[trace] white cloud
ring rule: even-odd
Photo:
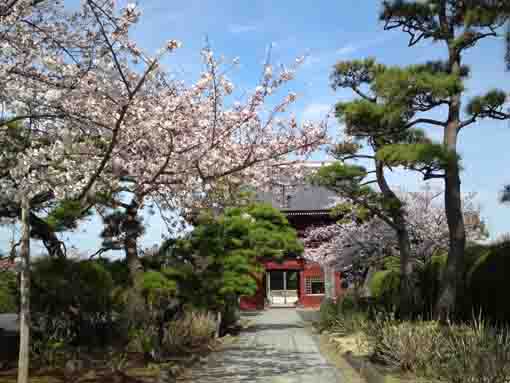
[[[332,107],[332,106],[328,104],[317,103],[313,103],[308,105],[304,108],[304,109],[302,113],[302,119],[307,120],[318,120],[323,118],[331,111]]]
[[[359,50],[361,46],[357,46],[353,44],[347,44],[339,49],[335,52],[339,55],[349,55]]]
[[[245,33],[250,32],[256,31],[258,29],[256,25],[244,24],[230,24],[228,27],[229,32],[235,34]]]
[[[373,39],[368,40],[364,40],[353,43],[348,43],[338,49],[336,52],[338,55],[347,56],[364,49],[379,45],[393,38],[394,35],[385,35],[377,37]]]
[[[310,55],[306,57],[305,61],[305,65],[315,65],[320,63],[321,62],[321,58],[319,56],[315,55]]]

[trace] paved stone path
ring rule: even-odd
[[[194,369],[188,381],[196,383],[227,383],[250,382],[285,383],[343,383],[340,373],[336,368],[328,364],[319,351],[318,346],[309,330],[305,328],[299,314],[293,309],[273,309],[245,317],[253,322],[252,326],[241,334],[239,341],[220,352],[211,354],[207,363],[198,368]]]

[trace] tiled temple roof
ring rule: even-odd
[[[268,192],[261,192],[257,193],[257,199],[261,201],[269,203],[274,207],[279,209],[288,215],[328,214],[328,212],[338,199],[338,196],[333,192],[323,187],[315,186],[305,182],[291,181],[287,179],[282,179],[275,176],[271,190]],[[329,161],[307,161],[304,166],[312,172],[321,166],[329,164]]]

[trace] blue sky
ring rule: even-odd
[[[190,80],[197,77],[201,69],[200,52],[207,37],[215,53],[224,55],[227,59],[240,58],[242,64],[229,74],[240,91],[251,89],[259,79],[268,46],[272,45],[272,63],[291,64],[296,57],[305,54],[309,55],[307,61],[300,69],[292,86],[300,98],[295,111],[300,118],[321,119],[338,99],[349,99],[352,95],[347,91],[335,92],[330,89],[328,76],[335,61],[374,56],[380,62],[390,65],[405,65],[444,57],[444,47],[426,42],[408,49],[406,35],[397,31],[385,32],[378,20],[381,0],[310,1],[300,0],[261,0],[257,1],[205,0],[138,0],[144,14],[132,37],[149,52],[154,52],[170,39],[177,39],[183,42],[183,47],[165,60],[166,67],[180,77]],[[498,204],[498,194],[504,184],[510,182],[510,123],[504,122],[484,121],[462,132],[460,139],[460,150],[463,160],[462,186],[464,191],[477,191],[483,214],[493,238],[510,230],[510,208]],[[472,68],[472,75],[467,83],[468,97],[495,87],[510,91],[510,73],[505,73],[503,62],[503,39],[486,40],[466,55],[465,60]],[[95,219],[83,227],[84,232],[65,235],[70,241],[85,251],[93,251],[98,244],[99,221]],[[416,190],[424,183],[416,176],[403,171],[390,176],[391,183],[401,185],[408,190]],[[146,245],[158,243],[164,230],[156,216],[147,219],[150,227],[144,239]],[[0,248],[5,247],[8,237],[5,231],[0,231]],[[437,139],[441,139],[441,129],[431,129],[428,134]],[[116,0],[122,5],[126,0]],[[315,158],[324,158],[321,153]]]

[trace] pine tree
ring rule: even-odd
[[[188,238],[176,241],[172,251],[166,250],[169,266],[163,271],[168,277],[177,281],[179,297],[181,301],[202,309],[224,312],[236,297],[242,295],[253,295],[257,290],[257,281],[262,270],[259,262],[261,258],[279,259],[288,254],[300,254],[304,251],[296,232],[282,213],[268,205],[260,204],[253,204],[245,207],[229,208],[219,217],[206,212],[199,217],[195,228]]]
[[[378,95],[377,79],[390,69],[376,63],[373,58],[360,61],[337,62],[331,77],[333,89],[342,88],[351,89],[359,98],[349,102],[341,102],[336,105],[336,114],[339,120],[345,123],[345,132],[350,140],[337,145],[331,153],[343,163],[320,170],[317,179],[319,183],[338,192],[356,205],[385,221],[395,232],[399,244],[400,260],[400,310],[402,315],[411,312],[412,296],[410,283],[412,270],[410,237],[403,204],[387,182],[385,172],[394,161],[386,156],[379,155],[388,144],[393,148],[404,143],[407,147],[412,144],[414,148],[420,146],[428,150],[439,145],[434,145],[425,136],[423,132],[416,129],[404,129],[407,123],[405,115],[397,114],[392,118],[384,102],[384,98]],[[344,163],[351,160],[361,160],[370,161],[373,167],[371,171]],[[415,170],[428,174],[434,169],[431,160],[423,166],[415,166]],[[377,193],[367,187],[371,184],[376,184],[381,192]],[[372,173],[375,177],[371,178]]]
[[[444,62],[392,71],[386,74],[377,85],[391,106],[390,110],[398,115],[405,114],[412,116],[443,107],[447,108],[448,114],[445,120],[426,118],[418,118],[406,125],[410,127],[418,124],[441,127],[444,132],[444,145],[447,152],[444,176],[445,186],[445,205],[450,234],[449,258],[444,272],[439,300],[436,306],[436,314],[443,318],[454,311],[457,297],[461,294],[462,274],[464,265],[465,231],[461,201],[460,165],[457,154],[459,132],[482,118],[508,119],[510,115],[504,112],[502,108],[506,98],[505,92],[497,90],[489,91],[486,95],[476,97],[467,104],[465,119],[462,112],[462,98],[464,91],[462,81],[469,71],[462,63],[463,54],[484,39],[497,36],[499,31],[509,20],[510,3],[505,0],[496,0],[483,2],[472,0],[433,0],[415,1],[393,0],[384,2],[380,18],[385,24],[385,30],[400,29],[409,35],[409,47],[413,46],[424,40],[431,40],[442,44],[449,58]],[[405,155],[413,159],[413,147],[400,151],[402,161],[406,160]]]

